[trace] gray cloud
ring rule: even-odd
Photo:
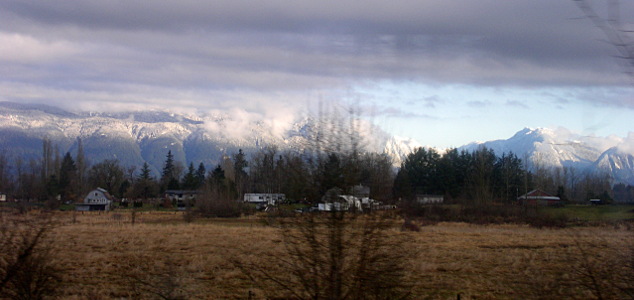
[[[269,1],[129,1],[124,3],[107,1],[0,1],[0,82],[4,90],[0,99],[28,101],[75,101],[87,106],[95,106],[102,102],[123,103],[134,105],[173,105],[174,101],[194,107],[224,107],[249,106],[244,97],[256,107],[262,102],[275,101],[297,105],[295,98],[309,98],[344,90],[359,81],[406,80],[418,83],[532,87],[555,86],[625,86],[629,83],[610,56],[614,51],[607,45],[596,41],[602,36],[587,20],[571,19],[581,14],[571,1],[485,1],[357,1],[347,0],[334,2],[273,0]],[[622,8],[624,19],[632,22],[634,3],[626,2]],[[614,105],[629,105],[623,100],[614,100]]]
[[[529,108],[529,106],[524,102],[519,101],[515,100],[507,100],[505,104],[505,105],[509,106],[513,106],[523,108]]]
[[[485,100],[483,101],[467,101],[467,105],[474,108],[481,108],[492,105],[493,104],[491,101]]]
[[[429,96],[422,99],[423,103],[425,103],[425,107],[430,108],[435,108],[437,104],[441,104],[446,102],[436,95],[432,95],[434,96]]]

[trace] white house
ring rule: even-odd
[[[105,211],[110,210],[110,208],[114,199],[105,189],[101,188],[97,188],[89,192],[84,199],[82,203],[74,205],[77,211]]]
[[[251,203],[260,204],[275,205],[281,203],[285,201],[285,194],[275,193],[244,193],[244,202]]]

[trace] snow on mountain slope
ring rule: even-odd
[[[557,167],[569,166],[583,168],[590,166],[601,154],[601,153],[609,148],[617,145],[621,141],[612,137],[608,138],[601,138],[579,135],[562,128],[555,130],[544,128],[531,129],[526,127],[507,140],[498,140],[481,143],[474,143],[458,148],[471,151],[483,146],[493,150],[499,155],[512,152],[521,158],[529,158],[532,163],[546,166]]]
[[[384,152],[393,158],[393,162],[392,162],[394,166],[400,166],[405,157],[416,149],[422,147],[418,142],[410,138],[394,136],[389,139],[385,145]]]
[[[632,184],[634,184],[634,155],[631,153],[625,153],[620,151],[618,147],[614,147],[605,151],[593,164],[593,169],[601,173],[609,175],[621,182]]]
[[[59,147],[60,153],[76,151],[78,136],[82,139],[87,156],[96,162],[106,159],[119,159],[123,165],[139,165],[147,161],[157,175],[168,151],[172,151],[176,160],[183,163],[202,162],[209,166],[219,163],[223,155],[235,153],[240,149],[250,152],[268,145],[276,146],[280,149],[305,149],[317,134],[317,121],[309,117],[298,117],[293,124],[282,124],[269,120],[251,120],[225,113],[205,114],[196,116],[175,114],[163,111],[148,111],[110,114],[90,112],[84,113],[72,113],[44,105],[24,105],[0,101],[0,143],[7,154],[13,157],[32,158],[38,159],[41,154],[42,138],[48,138]],[[605,137],[583,136],[565,129],[525,128],[508,139],[469,144],[457,149],[471,151],[483,146],[494,150],[498,154],[513,152],[520,158],[545,167],[571,167],[585,171],[608,173],[617,182],[634,183],[634,132],[625,138],[613,136]],[[356,127],[362,140],[361,145],[369,151],[384,152],[392,157],[394,166],[399,166],[405,157],[421,144],[409,138],[391,136],[368,122],[360,122]],[[337,134],[326,129],[326,133],[337,138]]]
[[[613,136],[605,137],[583,136],[562,128],[556,129],[539,128],[535,129],[525,128],[507,140],[498,140],[481,143],[472,143],[460,148],[462,150],[473,151],[481,147],[492,149],[498,154],[513,152],[520,158],[529,160],[534,166],[538,165],[544,167],[572,167],[582,171],[608,174],[616,182],[622,182],[634,184],[634,168],[631,157],[634,153],[634,147],[628,147],[634,144],[634,134],[624,138]]]
[[[90,112],[73,114],[43,105],[23,105],[0,102],[0,142],[11,156],[27,154],[32,158],[37,159],[41,150],[41,139],[48,138],[59,147],[60,153],[76,151],[78,137],[82,139],[87,156],[96,162],[105,159],[119,159],[123,165],[139,165],[147,161],[156,174],[160,169],[168,150],[174,154],[176,160],[183,163],[202,162],[211,167],[219,162],[223,155],[230,154],[242,149],[248,152],[270,145],[283,149],[303,149],[308,145],[307,140],[314,136],[315,120],[308,117],[300,118],[293,124],[279,124],[274,121],[242,119],[238,116],[217,113],[197,116],[187,116],[161,111],[118,113],[114,114]],[[411,145],[400,146],[398,140],[390,140],[390,136],[381,130],[365,123],[359,123],[360,134],[363,139],[362,145],[373,151],[381,151],[389,147],[394,155],[406,155],[411,149]]]

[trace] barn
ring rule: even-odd
[[[101,188],[97,188],[89,192],[84,199],[82,203],[75,204],[75,210],[80,211],[109,211],[114,200],[114,199],[105,189]]]

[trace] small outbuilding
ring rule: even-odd
[[[591,205],[602,205],[603,203],[604,202],[600,199],[590,199],[589,201]]]
[[[171,202],[171,204],[175,206],[179,209],[184,209],[188,206],[193,206],[195,202],[198,191],[192,190],[165,190],[165,199]]]
[[[110,210],[111,206],[114,201],[114,197],[111,196],[105,189],[101,188],[97,188],[89,192],[84,199],[83,203],[75,204],[75,209],[78,211],[106,211]]]
[[[443,195],[439,195],[419,194],[421,195],[416,195],[416,202],[419,204],[440,204],[444,202],[444,197]]]
[[[524,205],[533,205],[552,206],[561,205],[562,203],[560,197],[555,196],[540,190],[536,189],[518,197],[517,199],[519,204]]]

